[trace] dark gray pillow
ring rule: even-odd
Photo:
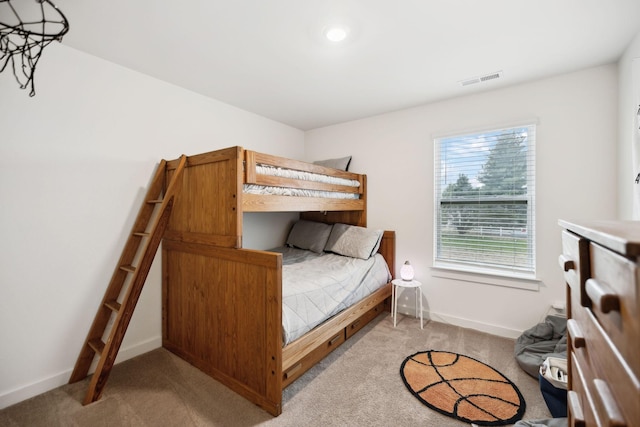
[[[352,156],[345,156],[347,157],[332,159],[314,161],[313,163],[317,165],[328,167],[345,171],[347,171],[351,160]]]
[[[324,250],[342,255],[366,260],[376,253],[380,245],[383,233],[383,230],[378,230],[362,227],[338,223],[334,225]]]
[[[332,225],[319,222],[303,220],[298,220],[293,226],[288,236],[286,243],[287,245],[302,249],[309,250],[318,253],[322,253],[325,247],[332,229]]]

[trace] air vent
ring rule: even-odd
[[[459,81],[460,85],[464,87],[470,85],[488,81],[494,80],[502,77],[503,71],[498,71],[496,72],[484,75],[463,80]]]
[[[466,86],[478,83],[481,81],[479,78],[471,78],[473,79],[469,79],[461,81],[460,82],[461,86]]]

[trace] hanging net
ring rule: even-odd
[[[22,89],[30,88],[30,96],[35,96],[34,81],[34,75],[37,63],[44,48],[54,40],[60,41],[69,29],[68,21],[61,11],[52,3],[47,0],[0,0],[0,73],[10,66],[16,79]]]

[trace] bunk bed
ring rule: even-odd
[[[263,251],[243,248],[243,214],[249,212],[299,212],[302,221],[366,228],[366,176],[315,164],[259,153],[238,146],[187,157],[179,192],[173,203],[171,216],[162,243],[163,287],[163,346],[244,397],[276,416],[282,412],[282,390],[381,313],[388,310],[392,286],[388,282],[291,342],[285,342],[283,335],[283,250]],[[388,275],[395,271],[395,232],[383,231],[377,252],[386,260]],[[166,162],[165,179],[168,183],[180,162],[178,158]],[[318,175],[327,178],[317,182]]]

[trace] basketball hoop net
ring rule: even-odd
[[[67,33],[69,29],[68,21],[61,11],[52,3],[48,0],[0,0],[0,72],[4,71],[10,63],[15,77],[22,89],[30,87],[30,96],[35,96],[34,81],[34,74],[37,63],[44,48],[55,40],[61,41],[63,35]]]

